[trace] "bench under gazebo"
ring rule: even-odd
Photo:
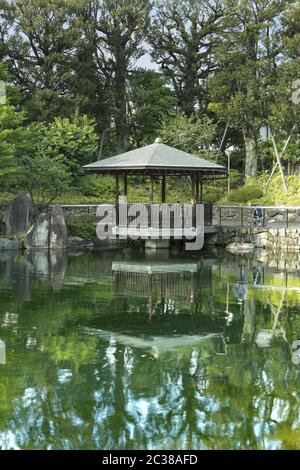
[[[159,138],[155,143],[86,165],[83,167],[86,172],[91,174],[108,175],[114,176],[115,182],[116,229],[119,234],[121,229],[119,226],[119,208],[120,202],[128,204],[128,180],[130,176],[146,176],[150,178],[150,200],[144,202],[152,205],[154,204],[154,181],[159,179],[161,183],[161,204],[167,203],[166,182],[167,177],[189,177],[191,182],[191,202],[194,207],[199,203],[203,203],[203,185],[207,180],[222,178],[226,178],[226,171],[225,167],[161,143]],[[207,223],[210,216],[209,211],[205,211]],[[121,189],[120,180],[123,184]]]

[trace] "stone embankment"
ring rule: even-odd
[[[270,228],[254,227],[250,228],[242,227],[238,228],[232,227],[221,227],[218,233],[208,237],[207,244],[216,245],[227,246],[234,243],[243,244],[252,244],[256,248],[263,248],[268,250],[277,251],[295,252],[300,251],[300,223],[298,228]]]

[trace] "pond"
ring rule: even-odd
[[[121,251],[54,254],[38,252],[21,256],[0,252],[0,449],[300,449],[300,274],[298,261],[235,257],[223,251],[205,251],[197,253],[172,252],[146,253],[139,249]]]

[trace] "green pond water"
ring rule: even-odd
[[[138,248],[120,251],[60,254],[34,253],[24,256],[0,252],[0,449],[300,449],[300,341],[300,284],[300,273],[297,262],[263,262],[245,257],[235,257],[224,252],[170,253],[146,254]]]

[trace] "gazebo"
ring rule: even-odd
[[[167,203],[166,184],[166,178],[169,176],[185,176],[190,177],[191,183],[191,200],[193,205],[203,202],[202,194],[203,182],[213,178],[225,178],[227,173],[225,167],[161,143],[160,139],[156,139],[155,143],[108,158],[86,165],[82,168],[88,173],[107,175],[111,175],[115,177],[115,204],[118,209],[120,200],[122,193],[127,203],[128,176],[141,175],[150,177],[151,185],[149,204],[154,204],[154,178],[161,180],[161,203]],[[120,191],[120,179],[123,179],[123,192]],[[117,225],[119,220],[117,214]]]

